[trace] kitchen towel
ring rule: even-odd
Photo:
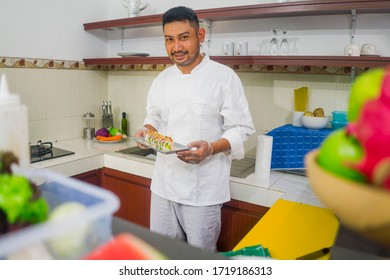
[[[271,164],[272,150],[273,141],[273,137],[268,135],[259,135],[257,138],[258,142],[257,143],[256,160],[255,167],[255,175],[259,176],[260,177],[266,177],[270,175]]]

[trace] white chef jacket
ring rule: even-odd
[[[169,155],[158,153],[152,178],[151,191],[163,198],[187,205],[198,206],[203,206],[219,204],[230,200],[230,192],[229,187],[231,159],[242,159],[244,155],[244,141],[255,131],[241,81],[235,72],[226,66],[211,60],[208,56],[204,55],[203,61],[192,70],[191,74],[182,74],[179,68],[175,65],[166,69],[159,74],[153,82],[148,94],[147,105],[147,115],[143,124],[149,124],[156,128],[160,134],[172,137],[174,142],[185,144],[198,140],[213,142],[221,138],[227,139],[231,146],[231,150],[223,153],[218,153],[198,164],[188,164],[177,158],[176,154]]]

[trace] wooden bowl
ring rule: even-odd
[[[308,153],[305,158],[305,162],[308,176],[313,191],[322,203],[335,213],[343,225],[362,234],[371,239],[386,245],[390,245],[390,192],[377,186],[360,183],[337,176],[319,166],[317,162],[318,150],[315,150]]]

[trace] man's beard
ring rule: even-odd
[[[200,53],[199,50],[191,57],[190,57],[186,60],[182,62],[177,62],[175,59],[174,55],[177,54],[188,54],[188,52],[175,52],[171,53],[172,60],[176,63],[176,65],[183,67],[186,66],[190,65],[196,60]]]

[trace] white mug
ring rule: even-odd
[[[292,125],[298,127],[302,127],[302,123],[301,120],[304,113],[305,112],[298,111],[294,111],[293,114],[293,120]]]
[[[235,55],[242,56],[248,55],[248,42],[238,42],[234,45],[236,46],[235,51]]]
[[[234,42],[224,42],[223,45],[223,54],[226,56],[233,56],[234,54]]]
[[[371,44],[365,44],[361,47],[361,51],[360,54],[363,55],[376,55],[376,49],[375,45]]]
[[[347,44],[349,45],[345,46],[344,53],[345,56],[360,56],[360,47],[358,45],[354,44]]]

